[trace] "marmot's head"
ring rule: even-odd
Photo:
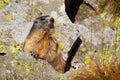
[[[53,26],[54,23],[54,19],[49,16],[40,16],[42,17],[38,17],[34,22],[33,26],[36,26],[33,28],[39,28],[37,29],[42,28],[52,28],[50,29],[54,28],[54,24]]]
[[[37,53],[38,54],[40,49],[42,49],[42,46],[39,45],[43,45],[42,42],[43,44],[45,40],[48,41],[48,40],[45,39],[50,39],[48,38],[50,37],[51,38],[54,33],[55,35],[54,24],[54,19],[52,17],[48,16],[43,16],[36,18],[36,20],[35,20],[31,29],[28,35],[25,40],[23,50],[26,52],[33,53]]]
[[[53,29],[54,29],[54,18],[52,18],[49,16],[43,16],[39,17],[35,20],[31,29],[29,33],[29,37],[31,33],[32,34],[40,30],[41,29],[46,30],[50,29],[48,30]]]

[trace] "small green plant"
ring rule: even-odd
[[[63,42],[60,42],[59,45],[60,48],[63,49],[65,45],[64,44]]]
[[[4,9],[4,6],[12,0],[1,0],[0,3],[0,9]]]
[[[12,0],[3,0],[5,4],[6,3],[8,3]]]
[[[65,80],[64,77],[64,75],[62,74],[60,74],[60,80]]]
[[[0,52],[2,53],[6,53],[7,51],[7,49],[5,45],[4,44],[0,44]]]
[[[0,9],[3,9],[5,4],[4,5],[4,1],[0,1]]]
[[[30,64],[26,62],[24,65],[26,70],[26,73],[29,74],[31,70],[31,68]]]
[[[13,53],[12,56],[13,54],[13,58],[17,59],[18,57],[17,58],[17,54],[21,49],[22,51],[21,45],[19,44],[12,43],[12,45],[10,49],[11,53]]]

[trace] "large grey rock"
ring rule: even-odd
[[[110,28],[105,28],[106,25],[110,26],[110,24],[106,22],[102,19],[101,15],[86,18],[87,10],[83,7],[86,5],[82,5],[80,14],[85,10],[85,12],[83,16],[82,14],[80,21],[75,23],[71,23],[64,10],[64,5],[62,0],[58,1],[54,0],[12,0],[9,4],[5,6],[5,10],[0,10],[0,38],[3,38],[3,41],[0,41],[0,44],[4,45],[7,49],[7,55],[5,56],[0,56],[0,79],[4,80],[8,79],[9,80],[50,80],[54,79],[59,80],[70,80],[71,75],[73,75],[76,70],[72,69],[68,72],[62,75],[57,72],[45,61],[41,60],[37,61],[33,59],[34,58],[30,56],[30,54],[25,53],[21,50],[19,50],[15,53],[11,52],[11,48],[15,49],[16,51],[16,47],[12,45],[13,43],[16,45],[20,44],[22,45],[24,41],[32,26],[33,22],[37,17],[41,16],[41,12],[45,15],[50,15],[55,18],[55,26],[56,32],[58,39],[58,43],[63,46],[62,50],[61,48],[63,56],[66,60],[67,56],[67,53],[78,36],[80,36],[83,41],[83,42],[72,63],[72,65],[76,66],[76,68],[80,68],[85,66],[84,63],[84,56],[88,54],[93,52],[95,51],[90,51],[89,48],[91,48],[90,44],[96,48],[93,50],[100,51],[101,51],[104,45],[107,44],[111,44],[112,41],[115,41],[115,34],[116,32]],[[15,20],[7,20],[5,16],[6,13],[11,15],[11,17]],[[87,0],[88,2],[97,8],[96,4],[94,5],[94,2],[95,4],[97,0],[93,0],[89,1]],[[85,47],[86,48],[87,48],[86,52],[82,52],[80,49]],[[89,8],[87,6],[87,8],[89,12]],[[79,63],[74,63],[74,62],[78,62]],[[17,1],[18,3],[15,2]]]

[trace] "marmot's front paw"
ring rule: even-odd
[[[38,54],[36,54],[32,53],[31,56],[33,56],[37,61],[39,59]]]

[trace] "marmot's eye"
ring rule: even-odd
[[[41,20],[45,20],[45,18],[41,18]]]
[[[33,22],[37,24],[39,22],[37,21]]]

